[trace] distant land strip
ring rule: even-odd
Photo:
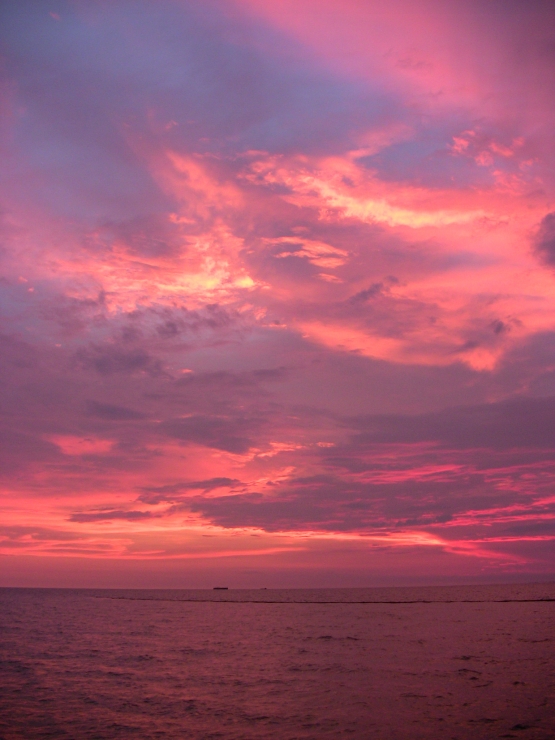
[[[469,603],[524,603],[555,602],[555,598],[519,599],[492,599],[472,600],[468,599],[456,600],[410,600],[402,601],[398,600],[378,601],[373,600],[355,601],[318,601],[314,600],[308,601],[262,600],[210,599],[172,599],[166,598],[90,595],[86,595],[91,598],[119,600],[157,601],[181,603],[215,603],[244,604],[315,604],[329,605],[334,604],[340,605],[371,604],[395,605],[400,604],[446,604]]]

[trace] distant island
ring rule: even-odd
[[[213,590],[228,590],[228,587],[218,586],[217,587],[213,587]]]

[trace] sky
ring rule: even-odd
[[[555,571],[555,4],[535,0],[4,0],[0,12],[0,404],[0,586],[315,587],[549,580]]]

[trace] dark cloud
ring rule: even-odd
[[[265,369],[243,372],[218,371],[212,372],[186,373],[180,378],[167,384],[162,392],[156,396],[162,403],[171,405],[176,406],[187,413],[238,418],[240,425],[247,424],[249,428],[257,418],[256,425],[265,416],[279,414],[279,409],[270,400],[272,395],[267,386],[268,383],[274,383],[287,379],[287,370],[278,369]],[[250,418],[245,422],[240,422],[246,416]]]
[[[0,372],[6,373],[10,370],[16,373],[20,373],[25,370],[34,369],[40,361],[39,352],[37,348],[24,341],[16,335],[0,334],[0,350],[3,361],[0,367]]]
[[[82,535],[77,532],[71,532],[66,530],[43,527],[19,525],[13,525],[11,526],[0,526],[0,534],[3,546],[14,547],[26,547],[30,541],[39,543],[53,541],[74,541],[82,539]]]
[[[75,359],[85,368],[94,370],[102,375],[110,375],[118,373],[129,374],[144,372],[154,376],[162,374],[162,363],[142,348],[132,349],[124,349],[116,345],[106,344],[104,345],[92,345],[76,352]]]
[[[201,513],[214,523],[227,527],[242,526],[260,527],[269,531],[292,530],[366,531],[407,527],[427,527],[449,521],[457,514],[472,510],[480,511],[527,500],[527,494],[515,490],[510,493],[502,486],[491,485],[484,474],[453,475],[442,481],[426,480],[406,480],[378,483],[362,482],[352,478],[323,474],[289,481],[271,489],[270,493],[252,493],[218,497],[189,499],[178,506],[185,509]]]
[[[491,326],[493,333],[497,335],[505,332],[510,331],[511,326],[506,323],[498,319],[491,322]]]
[[[273,531],[296,529],[320,529],[334,531],[366,531],[378,528],[431,527],[445,523],[470,510],[477,522],[481,513],[517,504],[526,507],[533,498],[549,495],[555,458],[555,397],[541,399],[523,398],[503,402],[455,408],[421,415],[375,415],[348,420],[348,428],[359,430],[346,443],[320,448],[318,454],[328,472],[274,482],[266,491],[209,497],[188,497],[176,506],[199,513],[221,526],[251,526]],[[310,458],[313,452],[298,452],[297,465]],[[544,473],[531,475],[540,463]],[[361,474],[372,474],[372,480],[361,479]]]
[[[384,284],[380,282],[374,283],[368,288],[358,292],[348,300],[352,303],[363,303],[373,298],[383,292]]]
[[[190,340],[203,335],[230,330],[236,327],[240,320],[236,312],[217,304],[208,304],[199,310],[189,310],[184,307],[174,308],[158,307],[145,312],[144,320],[148,323],[154,319],[156,335],[164,339],[172,339],[178,337]],[[135,321],[140,318],[138,313],[131,316]]]
[[[191,490],[196,489],[201,489],[206,491],[210,491],[220,487],[227,487],[240,485],[242,483],[237,479],[222,477],[198,481],[189,482],[185,487]]]
[[[0,429],[0,477],[7,477],[29,471],[30,466],[37,464],[45,465],[60,455],[56,446],[44,439],[38,434],[34,434],[30,431],[20,431],[6,425]]]
[[[45,320],[54,322],[66,335],[75,335],[87,330],[90,323],[103,315],[105,308],[105,293],[101,289],[95,298],[80,299],[62,294],[46,297],[43,301],[38,313]]]
[[[98,401],[87,401],[87,411],[91,416],[110,421],[125,421],[136,420],[145,418],[145,414],[136,411],[125,407],[97,402]]]
[[[150,512],[140,511],[107,510],[109,511],[74,513],[69,519],[69,521],[83,523],[100,521],[117,520],[135,521],[149,519],[158,516]]]
[[[196,414],[188,417],[171,419],[160,424],[159,429],[169,436],[184,441],[196,443],[238,454],[247,452],[254,444],[254,434],[262,425],[262,419],[237,416],[233,417],[221,417]]]
[[[543,218],[538,231],[535,244],[537,252],[544,261],[551,265],[555,265],[555,213],[549,213]]]
[[[205,492],[213,491],[219,488],[227,488],[241,486],[241,480],[224,477],[217,477],[199,481],[181,481],[176,483],[159,486],[144,487],[141,493],[137,499],[144,503],[155,504],[162,502],[173,502],[182,500],[184,492],[201,490]]]
[[[555,508],[554,506],[548,519],[540,520],[528,520],[519,522],[506,527],[505,530],[508,534],[518,536],[525,536],[544,535],[555,538]]]
[[[523,447],[534,447],[555,450],[555,397],[542,398],[519,398],[502,402],[454,408],[434,413],[417,415],[366,416],[351,420],[352,426],[360,430],[354,439],[360,443],[408,443],[431,442],[458,448],[486,448],[501,449]]]
[[[215,392],[229,394],[259,394],[263,392],[260,384],[264,382],[276,382],[284,380],[287,376],[287,370],[283,368],[271,368],[242,372],[220,371],[188,374],[176,381],[176,385],[180,391],[187,393],[202,394],[206,392]]]

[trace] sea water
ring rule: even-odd
[[[551,740],[555,737],[555,584],[424,588],[306,590],[153,591],[0,589],[0,739],[55,738],[109,740],[117,738],[231,740],[248,739],[343,738],[388,740],[513,738]]]

